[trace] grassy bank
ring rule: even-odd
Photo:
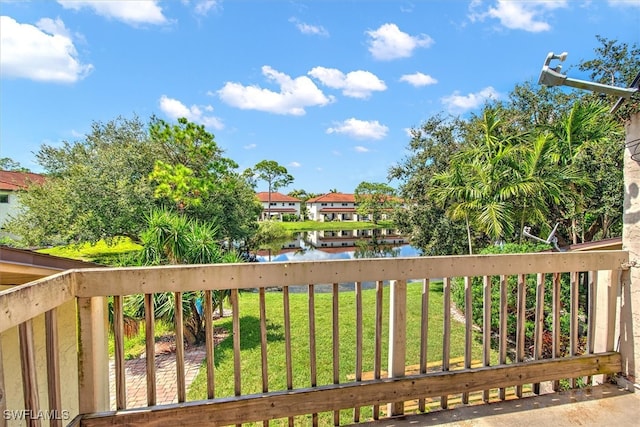
[[[261,359],[258,294],[252,293],[241,293],[240,298],[241,364],[242,394],[258,393],[262,391],[261,376]],[[267,305],[269,390],[286,390],[285,348],[282,293],[269,291],[266,296]],[[308,320],[308,298],[306,294],[291,293],[290,299],[293,369],[293,388],[310,387]],[[332,384],[332,295],[328,293],[316,293],[317,385]],[[341,292],[339,296],[340,330],[340,382],[352,381],[355,368],[355,292]],[[408,284],[407,339],[407,365],[419,364],[420,335],[421,283]],[[441,283],[434,283],[430,293],[430,313],[428,351],[428,361],[438,361],[442,359],[443,300]],[[233,343],[231,335],[215,348],[216,397],[234,396],[233,370]],[[363,294],[363,368],[364,372],[373,370],[375,326],[375,290],[365,290]],[[451,339],[451,357],[464,356],[464,325],[453,321]],[[202,369],[189,390],[189,399],[206,399],[206,370]],[[232,331],[231,318],[217,320],[216,326]],[[388,344],[385,339],[382,345],[382,366],[386,368]],[[481,345],[474,339],[473,359],[481,359]],[[341,414],[343,421],[347,424],[353,412],[345,409]],[[388,337],[388,315],[384,315],[383,337]],[[321,425],[330,425],[331,414],[322,414]],[[388,310],[389,290],[384,288],[384,310]],[[363,408],[363,418],[371,417],[371,408]],[[300,425],[307,425],[306,421]]]

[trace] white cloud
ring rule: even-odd
[[[255,110],[287,115],[305,115],[305,107],[324,106],[334,101],[333,97],[326,97],[308,76],[301,76],[294,79],[283,73],[279,72],[268,66],[262,66],[262,72],[265,77],[279,86],[281,91],[277,92],[254,85],[246,86],[239,83],[228,82],[217,92],[221,100],[230,105],[242,109]]]
[[[297,29],[303,34],[310,35],[316,35],[325,37],[329,37],[329,33],[323,26],[317,25],[313,25],[302,22],[300,22],[297,18],[293,17],[288,20],[295,24]]]
[[[58,0],[58,3],[62,5],[65,9],[80,10],[84,8],[90,8],[98,15],[118,20],[131,25],[146,24],[163,24],[168,21],[164,16],[158,0],[138,0],[116,1],[92,0]]]
[[[254,143],[250,143],[252,144],[245,145],[243,148],[247,150],[251,150],[256,148],[257,146],[258,145]]]
[[[367,31],[366,34],[370,36],[369,45],[369,51],[375,59],[382,60],[390,60],[409,57],[413,54],[414,49],[421,47],[430,47],[434,42],[432,38],[425,34],[417,36],[412,36],[401,31],[396,24],[387,23],[382,25],[376,30]]]
[[[479,21],[483,21],[487,18],[499,19],[501,25],[509,29],[513,29],[522,30],[530,32],[541,32],[550,30],[552,26],[547,22],[548,16],[548,12],[560,8],[567,7],[567,0],[533,0],[527,1],[497,0],[494,7],[489,7],[485,12],[477,12],[476,10],[482,3],[475,1],[471,3],[470,7],[471,13],[469,17],[472,22]]]
[[[221,6],[221,0],[200,0],[195,2],[195,5],[194,9],[197,14],[202,15],[207,15],[209,11],[214,10],[218,10]]]
[[[441,99],[442,103],[446,106],[451,113],[461,113],[481,106],[489,99],[499,99],[499,93],[492,87],[487,87],[479,92],[466,95],[460,95],[457,91],[450,95]]]
[[[30,24],[22,24],[7,16],[0,16],[0,23],[0,64],[2,71],[2,76],[22,78],[45,82],[72,83],[85,77],[93,70],[93,65],[81,63],[71,37],[62,20],[46,18],[39,20],[35,26]]]
[[[294,168],[299,168],[303,165],[301,163],[294,161],[293,161],[289,163],[288,166]]]
[[[416,87],[418,87],[436,84],[438,81],[434,78],[429,75],[424,74],[420,72],[415,72],[417,73],[403,75],[400,80],[408,83]]]
[[[336,89],[342,89],[342,93],[346,96],[364,99],[370,97],[373,91],[383,91],[387,89],[386,84],[371,72],[359,70],[350,72],[346,74],[337,69],[321,67],[315,67],[307,74],[317,79],[326,86]]]
[[[159,101],[160,109],[169,117],[173,119],[184,117],[192,122],[201,124],[208,128],[213,128],[219,130],[225,128],[222,120],[214,116],[204,114],[201,108],[195,105],[188,107],[178,100],[162,95]],[[204,110],[209,112],[213,111],[213,107],[205,105]]]
[[[354,146],[354,150],[357,152],[363,153],[371,151],[369,149],[363,146]]]
[[[356,139],[371,139],[378,140],[383,138],[387,135],[388,127],[379,123],[378,121],[365,121],[352,118],[350,118],[342,122],[336,123],[335,127],[328,128],[325,132],[329,134],[334,133],[343,134]]]

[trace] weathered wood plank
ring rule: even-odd
[[[146,364],[146,376],[147,398],[148,406],[153,406],[156,404],[157,398],[155,355],[155,318],[153,294],[145,293],[144,297],[145,315]]]
[[[182,402],[186,401],[186,388],[184,346],[184,324],[183,317],[182,292],[174,292],[175,304],[175,335],[176,357],[176,370],[177,392],[177,401]]]
[[[578,318],[579,278],[580,276],[578,272],[571,272],[570,277],[570,355],[573,356],[577,355],[578,347]],[[570,382],[572,388],[576,388],[577,384],[576,377],[571,377]]]
[[[234,377],[234,396],[241,396],[241,359],[240,324],[239,301],[239,294],[237,289],[233,289],[230,294],[230,298],[232,309],[232,320],[233,342]]]
[[[388,362],[388,376],[394,378],[402,377],[405,375],[406,359],[406,315],[407,283],[403,280],[393,280],[390,282],[389,313],[389,339]],[[391,400],[388,406],[388,413],[392,416],[404,414],[404,401]]]
[[[339,283],[333,283],[332,288],[332,348],[333,370],[333,384],[339,384],[340,380],[339,376],[340,376],[340,353],[339,318]],[[334,411],[334,426],[340,426],[340,411]]]
[[[379,280],[376,283],[376,297],[375,320],[374,369],[374,374],[376,379],[380,379],[381,375],[382,349],[382,327],[383,305],[383,282]],[[380,410],[379,405],[374,404],[373,409],[373,416],[374,420],[379,419]]]
[[[118,410],[126,408],[126,384],[124,358],[124,328],[123,305],[123,297],[116,294],[113,298],[113,306],[114,352],[115,387],[116,399],[116,407]]]
[[[71,272],[64,272],[23,285],[14,287],[0,292],[0,333],[55,308],[75,298],[75,287]]]
[[[356,350],[355,373],[355,381],[362,381],[363,359],[363,311],[362,288],[362,282],[356,282],[355,285],[356,313]],[[356,406],[354,409],[353,421],[357,424],[360,420],[360,407]]]
[[[129,410],[84,416],[81,426],[90,427],[125,425],[131,426],[206,425],[218,426],[300,415],[374,404],[384,403],[390,396],[395,400],[410,400],[421,396],[432,397],[457,393],[461,391],[468,392],[480,391],[488,386],[495,388],[545,381],[570,375],[583,375],[620,372],[621,360],[619,353],[604,353],[554,360],[546,360],[491,367],[376,380],[364,382],[322,386],[292,391],[281,391],[265,394],[161,406],[139,410]]]
[[[500,298],[499,302],[500,306],[499,311],[499,365],[506,365],[507,345],[507,310],[508,306],[507,291],[507,277],[504,275],[500,275]],[[500,388],[499,393],[499,397],[501,400],[505,400],[506,394],[505,388]]]
[[[561,271],[614,270],[628,260],[628,253],[624,251],[582,252],[457,256],[338,260],[311,262],[307,261],[280,263],[259,263],[165,266],[140,268],[109,268],[76,270],[73,275],[77,283],[77,296],[89,296],[145,293],[152,283],[155,292],[173,292],[197,289],[235,289],[322,283],[410,279],[418,277],[444,277],[536,273],[548,273]],[[5,307],[0,297],[0,309]]]
[[[492,321],[491,316],[492,312],[491,297],[491,276],[483,276],[483,326],[482,330],[483,340],[483,366],[490,366],[491,344],[491,325]],[[483,390],[483,402],[489,402],[490,394],[490,389]]]
[[[428,361],[428,346],[429,302],[430,281],[428,278],[422,280],[421,308],[420,351],[420,373],[424,375],[427,371]],[[425,399],[421,398],[418,403],[418,407],[421,412],[425,412]]]
[[[45,346],[47,366],[48,409],[56,414],[62,414],[62,402],[60,380],[60,368],[58,338],[58,324],[57,309],[53,309],[45,313]],[[54,417],[50,421],[50,427],[62,427],[62,419],[59,417]]]
[[[316,347],[315,318],[315,295],[314,284],[308,284],[308,307],[309,337],[310,377],[311,387],[317,387]],[[318,415],[315,411],[312,415],[312,423],[314,427],[318,426]]]
[[[553,358],[560,358],[561,353],[560,342],[561,331],[560,330],[560,311],[561,307],[560,290],[561,273],[554,273],[553,276],[552,301],[552,327],[553,341],[552,346]],[[553,390],[558,392],[560,384],[559,380],[555,379],[553,383]]]
[[[215,395],[215,377],[214,348],[215,344],[214,339],[213,314],[213,297],[211,289],[204,292],[205,335],[206,334],[205,342],[206,360],[205,364],[206,368],[207,384],[207,399],[213,399]]]
[[[525,352],[525,322],[526,300],[526,296],[525,283],[526,279],[524,274],[519,274],[517,278],[517,309],[516,332],[516,362],[521,362],[524,360]],[[516,386],[516,395],[518,398],[522,397],[523,390],[521,385]]]
[[[443,282],[443,333],[442,356],[442,371],[445,372],[449,371],[450,365],[450,351],[451,317],[451,277],[444,277]],[[448,395],[441,395],[440,400],[442,409],[446,409],[448,406]]]
[[[106,298],[102,297],[77,298],[78,326],[79,341],[78,346],[78,377],[79,413],[83,414],[104,411],[110,409],[109,388],[109,369],[107,311]]]
[[[33,329],[33,324],[30,319],[18,326],[19,334],[20,356],[23,392],[25,409],[27,412],[26,422],[29,427],[38,427],[42,424],[38,417],[32,418],[29,414],[38,414],[40,410],[38,386],[36,374],[37,369],[35,357],[35,349]]]
[[[293,390],[293,379],[292,356],[291,328],[290,315],[290,311],[289,288],[285,286],[283,289],[283,311],[285,335],[285,352],[286,374],[286,380],[287,390]],[[289,427],[294,427],[294,418],[289,416],[288,421]]]
[[[472,316],[473,312],[472,303],[472,278],[467,275],[464,279],[464,301],[465,333],[465,343],[464,348],[465,364],[465,368],[470,368],[471,364],[472,336],[473,326],[473,320]],[[469,404],[469,393],[462,393],[462,404]]]
[[[538,273],[536,281],[536,301],[534,325],[534,347],[533,356],[536,361],[542,358],[543,344],[544,320],[544,296],[545,290],[544,283],[545,277],[543,273]],[[533,384],[533,390],[535,394],[540,394],[540,383]]]
[[[6,409],[6,391],[4,377],[4,365],[2,353],[3,353],[2,346],[1,338],[0,341],[0,413],[4,414]],[[7,421],[3,420],[4,424],[0,422],[0,426],[4,427]]]

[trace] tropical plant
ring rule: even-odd
[[[153,210],[147,218],[148,227],[140,235],[143,247],[137,265],[196,264],[206,264],[226,262],[242,262],[242,258],[233,252],[224,252],[217,237],[217,228],[213,225],[201,222],[167,210]],[[184,320],[184,334],[186,341],[192,344],[202,342],[205,338],[205,325],[202,311],[205,295],[205,291],[190,291],[182,293],[182,305]],[[173,293],[156,293],[153,297],[155,318],[172,322],[175,320],[175,298]],[[127,314],[139,319],[144,318],[144,294],[130,296],[124,301]],[[211,292],[213,306],[218,307],[221,313],[224,299],[228,298],[228,292]]]

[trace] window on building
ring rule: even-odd
[[[0,203],[9,203],[9,195],[7,194],[0,194]]]
[[[271,202],[270,204],[271,206],[275,206],[278,204],[275,202]]]
[[[287,205],[291,206],[295,206],[295,203],[291,202]]]
[[[327,206],[327,203],[321,203],[321,206]]]
[[[342,206],[348,206],[348,203],[342,203]]]

